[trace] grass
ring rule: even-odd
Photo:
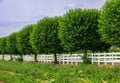
[[[120,67],[118,66],[111,67],[107,67],[103,66],[99,67],[95,65],[88,65],[80,64],[76,66],[77,65],[55,65],[51,63],[47,64],[43,64],[34,62],[25,62],[7,61],[0,61],[0,82],[5,83],[120,83]]]

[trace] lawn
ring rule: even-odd
[[[30,62],[25,62],[7,61],[0,61],[0,83],[120,83],[120,67],[118,66],[110,67],[112,66],[106,66],[88,65],[83,64],[75,65],[55,65],[51,63],[43,64],[44,63]]]

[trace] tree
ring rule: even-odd
[[[80,33],[79,35],[80,32],[79,31],[81,25],[83,21],[82,19],[83,17],[83,13],[82,9],[76,9],[74,10],[69,10],[63,17],[60,21],[59,33],[58,34],[61,41],[61,43],[64,47],[64,50],[66,50],[72,54],[73,51],[77,51],[79,48],[81,40],[79,37]]]
[[[95,9],[90,9],[86,10],[86,9],[82,12],[84,12],[84,17],[85,15],[84,20],[85,18],[84,22],[83,27],[84,25],[84,31],[83,29],[84,33],[81,37],[82,41],[83,40],[85,41],[80,45],[84,45],[82,47],[85,49],[86,48],[92,51],[93,52],[104,51],[108,51],[108,49],[109,49],[111,45],[103,41],[101,41],[100,37],[101,39],[101,37],[99,33],[98,32],[99,28],[98,27],[98,23],[99,25],[98,21],[100,13],[101,12]]]
[[[59,53],[63,51],[61,45],[60,46],[60,41],[58,37],[58,34],[59,20],[61,18],[57,17],[52,18],[46,17],[41,20],[36,23],[38,24],[36,24],[32,34],[31,35],[31,41],[32,45],[36,52],[41,54],[43,53],[48,54],[53,53],[54,55],[54,63],[57,63],[57,53]]]
[[[17,48],[17,42],[16,37],[17,33],[15,33],[17,32],[13,33],[8,36],[7,35],[6,44],[7,50],[10,55],[10,59],[13,60],[12,54],[19,54],[19,52]]]
[[[105,42],[110,44],[114,46],[120,46],[120,0],[107,0],[105,4],[103,6],[101,10],[101,12],[99,22],[99,32],[102,37],[102,40],[105,41]]]
[[[21,30],[18,32],[17,38],[17,42],[18,46],[17,44],[17,48],[20,52],[21,54],[21,58],[22,60],[22,55],[31,54],[35,53],[34,52],[34,51],[30,43],[30,35],[33,29],[33,25],[30,25],[26,26]],[[36,61],[37,61],[36,57],[35,60]]]
[[[1,39],[0,37],[0,49],[2,53],[3,61],[4,59],[4,54],[7,52],[6,47],[6,37],[2,37]]]
[[[74,9],[76,10],[68,10],[70,11],[66,13],[63,17],[63,18],[60,23],[59,36],[60,40],[61,38],[62,43],[64,46],[64,48],[72,52],[73,51],[74,51],[82,49],[84,50],[84,56],[86,59],[87,55],[87,49],[92,50],[92,47],[96,45],[94,44],[97,43],[98,45],[100,38],[100,36],[97,31],[98,29],[98,21],[97,21],[99,17],[100,12],[98,10],[94,9],[87,9],[83,10],[79,9]]]

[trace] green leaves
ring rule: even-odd
[[[57,17],[51,18],[45,17],[47,18],[44,18],[41,20],[37,22],[36,26],[33,27],[35,27],[32,34],[31,33],[31,38],[32,46],[35,50],[37,53],[47,53],[45,54],[52,53],[59,53],[62,48],[61,48],[60,44],[60,40],[58,38],[58,32],[59,22],[59,18]]]
[[[68,10],[70,11],[65,14],[60,22],[59,35],[60,40],[61,38],[62,45],[64,45],[64,49],[68,51],[75,51],[76,50],[75,46],[76,46],[79,41],[80,43],[79,33],[79,29],[80,25],[82,22],[81,17],[82,19],[82,10],[80,9],[77,9],[73,10]]]
[[[30,54],[34,52],[32,47],[30,43],[30,35],[33,29],[33,26],[32,28],[33,25],[29,25],[25,27],[20,31],[18,32],[17,37],[17,47],[21,54]]]
[[[112,45],[120,46],[120,42],[119,44],[120,38],[119,39],[120,35],[119,37],[120,33],[120,0],[108,0],[104,5],[101,10],[102,11],[100,16],[99,23],[99,33],[101,34],[102,38],[102,40],[106,42],[111,44]]]
[[[18,54],[19,53],[16,45],[17,45],[17,42],[16,37],[17,33],[13,33],[11,34],[7,37],[6,44],[8,52],[8,53],[13,54]]]
[[[65,14],[60,22],[59,35],[60,40],[61,38],[62,45],[64,45],[64,49],[66,49],[66,50],[71,52],[72,51],[76,51],[82,49],[86,49],[93,50],[93,47],[99,43],[101,43],[97,41],[100,41],[100,36],[97,31],[98,29],[98,21],[100,12],[98,10],[94,9],[83,9],[85,10],[79,9],[74,9],[76,10],[71,10]],[[95,48],[94,49],[95,51]]]
[[[0,39],[0,50],[2,54],[3,54],[7,53],[6,42],[6,38],[8,37],[3,37],[1,38]]]

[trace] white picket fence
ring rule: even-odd
[[[83,54],[79,55],[81,54],[71,54],[73,55],[67,54],[59,54],[58,56],[57,54],[57,59],[59,63],[66,64],[75,64],[73,63],[77,64],[81,62],[82,62],[82,58]],[[48,62],[46,63],[50,62],[54,62],[54,55],[38,55],[37,58],[38,61],[42,63],[45,63]]]
[[[120,63],[120,53],[119,52],[117,53],[97,53],[93,54],[90,56],[92,64],[97,63],[99,66],[102,62],[105,66],[106,65],[110,63],[113,65],[116,63]]]
[[[91,58],[91,60],[92,64],[97,63],[98,65],[102,64],[106,65],[110,63],[110,64],[114,65],[116,63],[120,63],[120,52],[116,52],[118,53],[93,53],[95,54],[91,53],[88,54],[89,58]],[[76,64],[76,65],[83,61],[82,58],[83,54],[71,54],[73,55],[67,54],[59,54],[57,57],[59,63],[62,64]],[[54,58],[53,54],[49,55],[42,54],[44,55],[39,55],[37,56],[37,60],[42,63],[45,63],[54,62]],[[34,55],[25,55],[24,57],[23,55],[23,60],[26,61],[34,61]],[[5,60],[10,60],[10,56],[9,55],[5,55]],[[18,56],[12,56],[15,58],[20,57]],[[0,59],[2,59],[2,55],[1,54]]]

